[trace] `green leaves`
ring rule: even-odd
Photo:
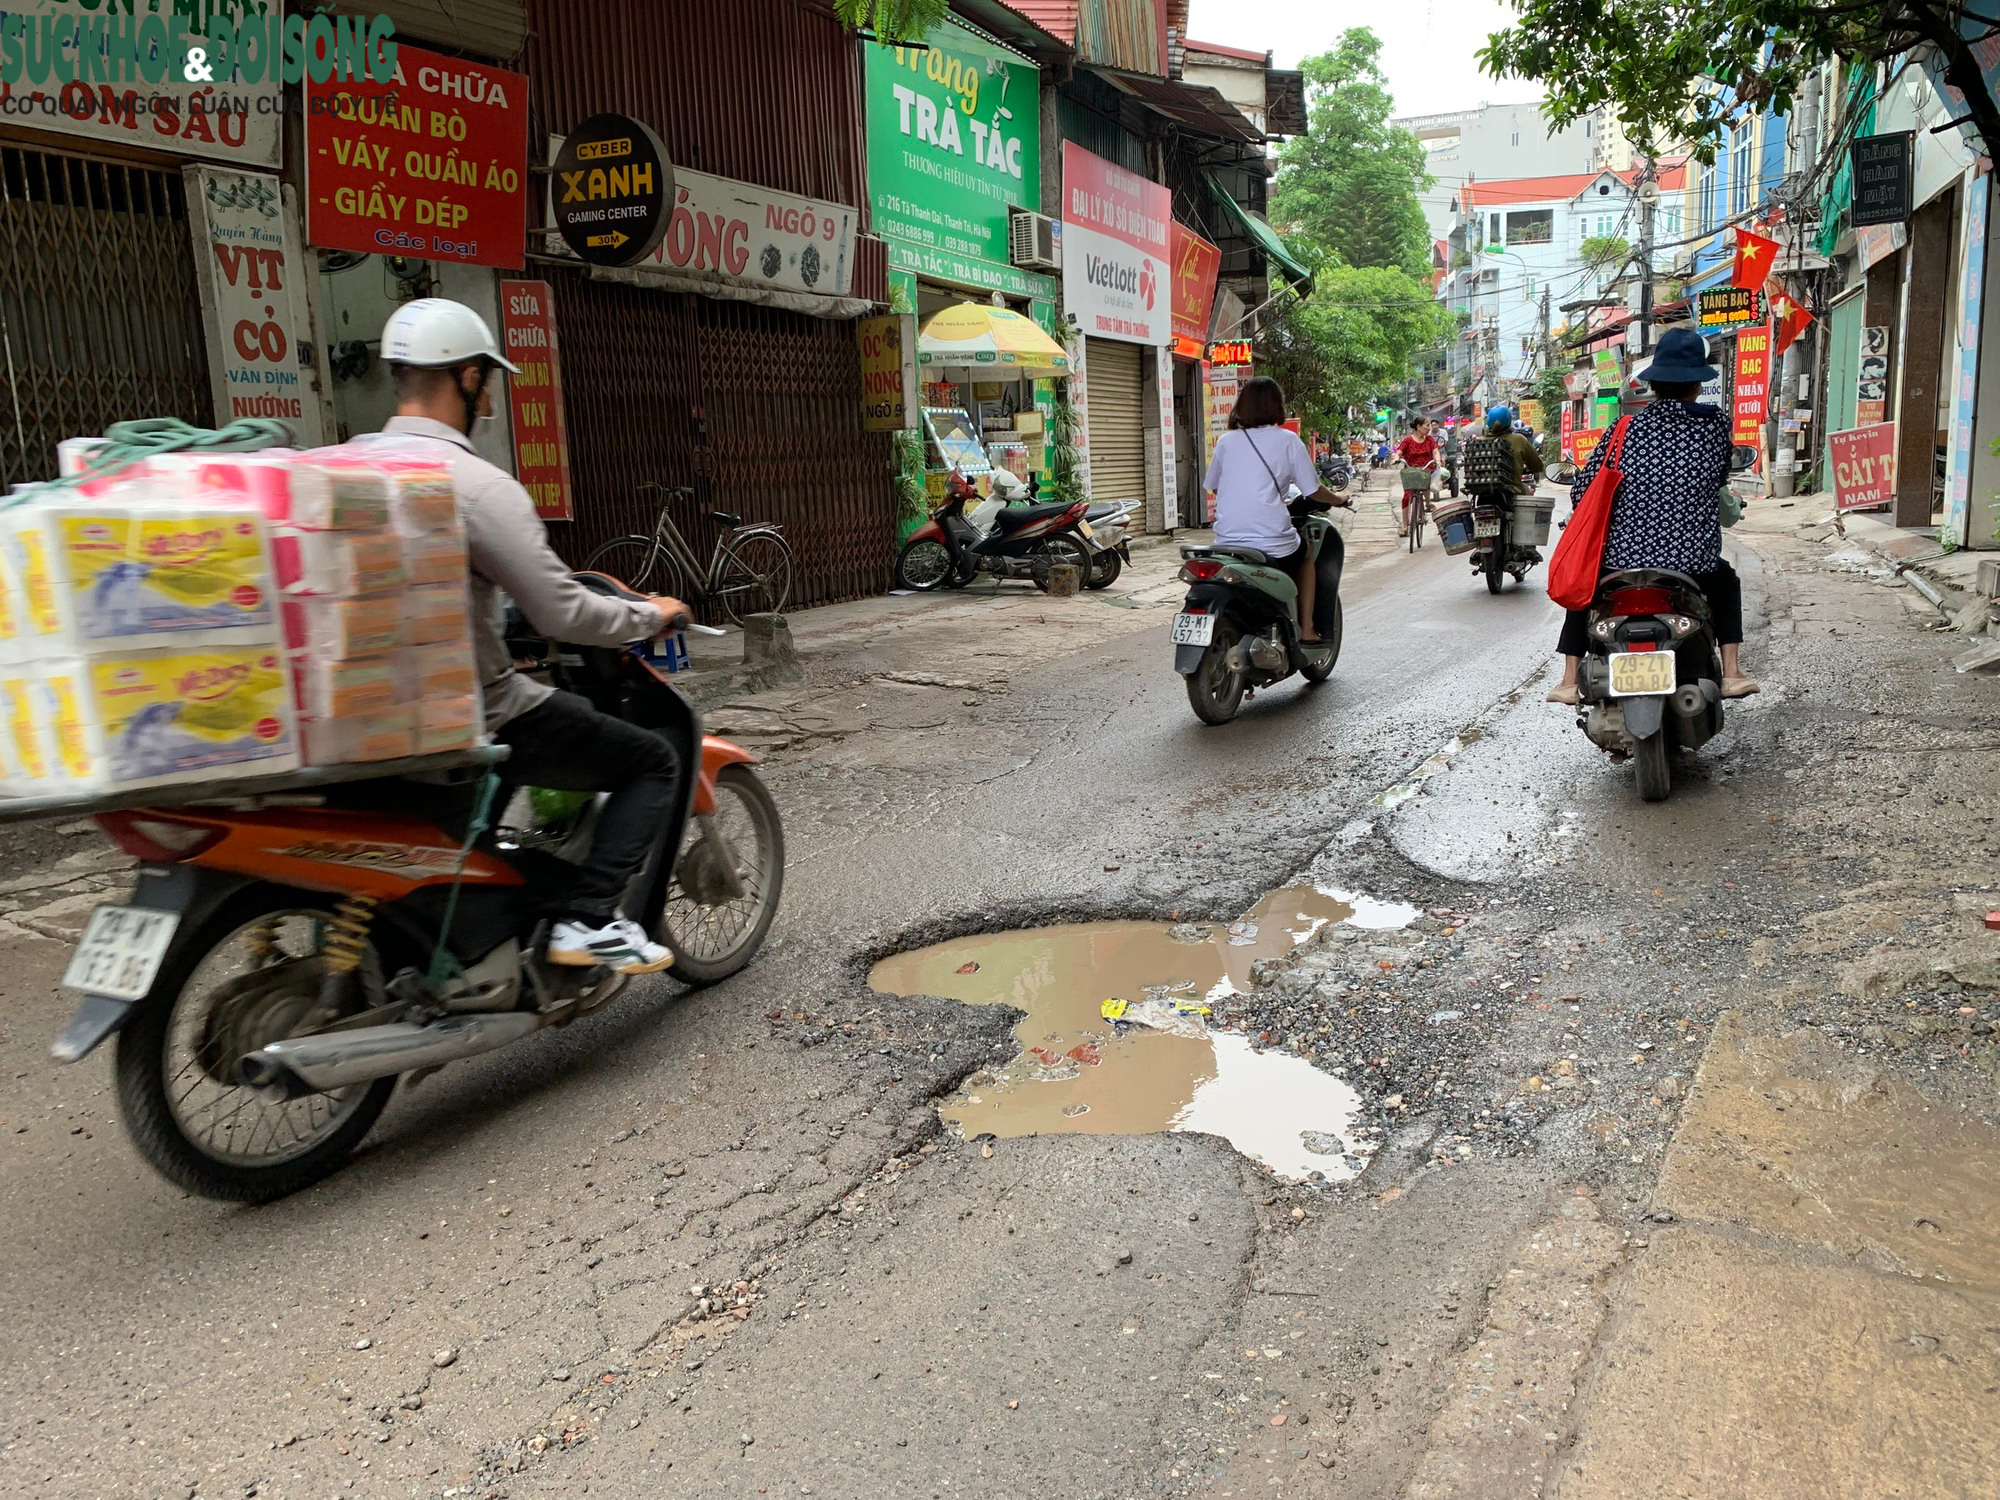
[[[837,18],[849,31],[872,31],[877,39],[886,44],[898,41],[921,40],[932,27],[946,19],[949,13],[949,0],[833,0],[833,9]]]
[[[1409,379],[1417,353],[1445,342],[1453,333],[1453,316],[1436,301],[1427,282],[1410,276],[1399,268],[1328,265],[1318,273],[1311,297],[1289,298],[1256,338],[1257,369],[1281,381],[1294,411],[1310,425],[1337,431],[1347,427],[1347,407],[1369,407]]]

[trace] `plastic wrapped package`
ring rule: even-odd
[[[401,704],[344,718],[309,720],[301,727],[305,762],[310,765],[336,765],[396,759],[414,754],[417,714],[415,705]]]
[[[460,582],[411,588],[399,596],[403,606],[404,631],[403,644],[414,646],[446,642],[467,645],[470,639],[467,586]]]
[[[479,691],[476,674],[470,655],[459,642],[438,642],[425,645],[407,647],[394,653],[401,701],[411,702],[477,696]]]
[[[480,701],[476,695],[455,698],[426,699],[417,705],[416,754],[428,754],[470,748],[478,742],[482,727]]]
[[[462,531],[452,529],[403,534],[401,538],[407,582],[414,586],[460,583],[466,578],[468,567],[466,543]]]
[[[286,593],[354,596],[398,590],[413,581],[406,565],[404,539],[393,531],[316,531],[279,527],[271,540],[278,583]]]
[[[312,719],[333,718],[378,711],[410,700],[403,690],[395,654],[342,658],[298,654],[298,702],[301,712]]]
[[[389,485],[391,520],[395,528],[407,535],[460,530],[455,481],[450,468],[421,460],[385,457],[369,459],[370,466],[382,474]]]
[[[405,645],[406,595],[424,591],[410,590],[403,593],[350,598],[304,595],[284,600],[285,636],[289,646],[321,658],[340,658],[380,654]]]
[[[347,461],[325,461],[326,449],[313,454],[249,455],[244,465],[249,489],[269,521],[302,530],[379,530],[390,526],[390,485],[380,471]]]

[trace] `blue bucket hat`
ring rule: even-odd
[[[1672,384],[1701,383],[1717,378],[1719,371],[1708,363],[1708,349],[1700,335],[1687,328],[1671,328],[1661,337],[1652,362],[1637,378],[1648,382]]]

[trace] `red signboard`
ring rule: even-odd
[[[524,264],[527,199],[528,77],[400,44],[395,77],[386,84],[366,79],[306,82],[307,238],[313,246],[506,267]]]
[[[1171,269],[1171,323],[1175,339],[1203,343],[1208,336],[1221,258],[1220,249],[1175,220],[1171,227],[1170,261]],[[1187,357],[1200,359],[1199,352]]]
[[[1763,447],[1763,428],[1767,411],[1771,333],[1767,326],[1741,329],[1736,338],[1736,370],[1734,394],[1734,424],[1732,440],[1738,446]]]
[[[1573,443],[1575,434],[1575,412],[1572,403],[1564,402],[1561,409],[1560,428],[1560,452],[1565,459],[1575,462]]]
[[[1831,434],[1829,440],[1837,509],[1847,511],[1890,508],[1894,494],[1894,456],[1897,424],[1885,421]]]
[[[517,475],[544,520],[570,520],[573,514],[571,477],[552,292],[546,281],[509,279],[500,281],[502,351],[520,370],[508,380]]]
[[[1572,461],[1580,470],[1588,463],[1593,451],[1606,434],[1608,428],[1599,427],[1573,431],[1569,438]]]

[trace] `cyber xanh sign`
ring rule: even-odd
[[[211,14],[202,28],[191,28],[181,16],[122,13],[83,8],[84,0],[19,0],[0,9],[0,82],[9,86],[82,84],[127,87],[169,83],[259,83],[370,79],[385,84],[395,76],[398,44],[389,17],[259,14]]]

